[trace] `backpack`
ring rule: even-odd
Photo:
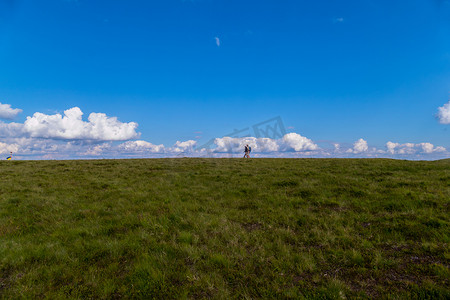
[[[251,153],[251,147],[249,145],[248,150],[248,152]]]

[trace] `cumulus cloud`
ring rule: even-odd
[[[149,142],[142,140],[139,140],[135,141],[128,141],[119,145],[118,149],[123,151],[124,152],[145,153],[145,152],[154,153],[162,153],[166,150],[165,149],[164,145],[155,145]]]
[[[387,151],[389,154],[394,155],[398,154],[401,155],[412,155],[420,153],[425,154],[429,154],[442,152],[446,152],[446,148],[439,146],[435,146],[432,144],[427,142],[425,143],[420,143],[416,144],[412,143],[405,143],[403,144],[391,142],[390,141],[386,143]]]
[[[216,138],[214,142],[216,147],[214,152],[242,152],[245,145],[251,145],[253,153],[254,152],[264,153],[281,151],[286,152],[297,152],[318,150],[320,148],[311,141],[311,140],[296,133],[290,133],[285,135],[282,139],[258,138],[253,137],[235,138],[230,137]]]
[[[447,150],[446,148],[441,146],[438,146],[434,148],[433,152],[439,152],[443,153],[448,151]]]
[[[267,138],[258,138],[260,139],[256,139],[256,150],[260,152],[274,152],[279,151],[280,147],[279,143],[277,143],[277,141],[273,139]]]
[[[9,144],[1,142],[0,143],[0,154],[4,154],[12,152],[15,153],[19,150],[19,145],[15,144]]]
[[[394,143],[389,141],[389,142],[386,143],[386,145],[388,153],[393,154],[395,154],[395,149],[401,144],[397,143]]]
[[[388,142],[386,145],[388,149],[388,152],[393,155],[394,154],[403,154],[401,155],[409,154],[413,154],[417,152],[417,150],[414,143],[406,143],[402,144],[398,143]]]
[[[254,139],[244,138],[240,138],[224,137],[222,138],[216,138],[214,142],[215,146],[216,146],[215,151],[216,152],[236,152],[238,151],[246,145],[246,143],[250,143],[253,148],[257,147],[252,143]]]
[[[15,122],[9,123],[5,123],[0,121],[0,137],[20,137],[24,135],[23,126],[23,124],[19,123],[13,123]]]
[[[348,149],[347,152],[349,153],[353,153],[357,154],[369,151],[368,142],[361,138],[353,144],[353,148]]]
[[[83,154],[90,156],[98,156],[103,154],[105,150],[106,151],[111,150],[111,143],[104,143],[96,145],[95,145],[88,148],[86,152]]]
[[[177,153],[188,152],[193,152],[194,150],[194,148],[197,143],[197,141],[191,140],[187,140],[189,141],[180,142],[182,141],[177,141],[173,147],[169,149],[169,151]]]
[[[435,147],[433,144],[429,143],[419,143],[421,144],[417,144],[417,146],[422,148],[422,152],[428,154],[435,152],[444,152],[447,150],[443,147]]]
[[[440,123],[443,124],[450,124],[450,100],[448,103],[444,104],[444,106],[438,108],[438,116],[437,114]]]
[[[433,152],[434,148],[434,145],[430,143],[422,143],[418,145],[422,148],[423,152],[428,154]]]
[[[254,157],[373,157],[389,157],[407,159],[435,159],[448,157],[449,153],[444,147],[436,146],[430,143],[397,143],[389,141],[386,145],[387,151],[367,146],[367,142],[361,138],[348,148],[336,143],[332,144],[332,149],[320,148],[310,140],[299,135],[290,134],[280,139],[260,138],[251,137],[239,138],[224,137],[213,140],[211,148],[197,147],[197,142],[192,140],[176,142],[172,147],[166,147],[162,144],[158,145],[142,140],[135,140],[118,143],[113,141],[103,142],[94,141],[90,143],[80,140],[57,140],[25,137],[17,138],[4,138],[0,143],[0,154],[12,152],[16,153],[15,158],[24,157],[46,159],[80,158],[91,157],[114,158],[141,157],[177,157],[182,156],[201,157],[206,155],[212,157],[227,157],[241,154],[245,145],[249,144],[252,148]]]
[[[242,152],[244,148],[247,144],[251,146],[254,153],[260,151],[260,147],[269,146],[263,142],[259,145],[257,138],[251,137],[238,138],[226,137],[222,138],[217,138],[214,140],[214,144],[216,147],[213,152],[222,153],[226,152],[230,153]]]
[[[199,146],[196,140],[178,141],[170,148],[143,140],[134,140],[138,135],[136,131],[137,123],[123,123],[114,118],[101,113],[91,113],[86,121],[82,120],[83,113],[77,106],[65,111],[63,115],[58,114],[52,115],[37,113],[27,119],[24,124],[18,123],[5,123],[0,121],[0,154],[12,152],[17,153],[15,159],[25,158],[54,159],[97,157],[108,158],[147,157],[175,157],[184,156],[199,157],[203,156],[220,157],[241,155],[246,144],[251,146],[255,157],[388,157],[414,159],[434,159],[448,157],[449,153],[444,147],[436,146],[430,143],[398,143],[390,141],[386,143],[386,150],[369,147],[367,141],[361,138],[351,145],[329,142],[330,148],[322,148],[310,139],[296,133],[288,133],[279,139],[248,137],[237,138],[227,137],[212,139],[208,144]]]
[[[42,155],[49,154],[56,154],[62,158],[71,158],[76,154],[82,152],[87,146],[79,142],[75,142],[71,141],[69,142],[49,140],[38,139],[32,138],[22,137],[20,138],[7,139],[6,143],[8,146],[3,146],[3,149],[7,149],[4,151],[9,151],[15,153],[19,155],[24,155],[38,158]]]
[[[64,117],[61,114],[49,115],[37,112],[31,117],[27,117],[22,130],[31,137],[51,139],[82,140],[109,141],[119,141],[132,139],[138,136],[136,129],[138,124],[133,122],[127,123],[122,123],[115,117],[109,117],[103,113],[91,113],[88,118],[88,122],[82,120],[83,113],[80,108],[76,107],[64,111]]]
[[[361,138],[362,139],[360,139],[354,143],[354,151],[355,153],[359,153],[368,151],[368,145],[367,141],[366,141]]]
[[[311,140],[296,133],[287,133],[282,139],[282,148],[289,151],[290,150],[297,151],[295,152],[310,150],[310,151],[317,150],[319,147],[315,144]]]
[[[0,118],[3,119],[11,120],[15,118],[18,114],[22,112],[22,110],[20,109],[13,109],[10,104],[4,104],[0,103]]]

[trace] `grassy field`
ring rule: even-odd
[[[444,299],[450,297],[449,246],[450,160],[429,162],[370,159],[157,159],[153,160],[31,161],[0,161],[0,298],[173,298],[331,298],[339,299],[361,297]]]

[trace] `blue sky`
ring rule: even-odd
[[[22,110],[15,118],[6,118],[1,122],[22,124],[37,112],[50,116],[78,106],[86,123],[90,113],[102,113],[123,123],[136,122],[136,135],[127,135],[124,141],[142,141],[171,148],[177,141],[195,140],[199,145],[213,138],[220,138],[235,129],[241,129],[277,116],[281,117],[287,132],[294,132],[309,139],[322,149],[338,144],[351,149],[359,139],[367,140],[368,146],[386,151],[386,143],[428,143],[445,148],[439,156],[447,156],[450,145],[449,124],[437,113],[450,99],[450,2],[443,0],[376,1],[368,0],[271,1],[221,0],[110,1],[64,0],[2,0],[0,4],[0,103]],[[93,141],[92,136],[64,134],[54,135],[31,129],[29,123],[27,134],[4,133],[0,140],[5,145],[16,145],[17,152],[21,152],[21,143],[13,138],[37,139],[46,145],[78,142],[89,144],[111,143],[111,134]]]

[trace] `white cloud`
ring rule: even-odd
[[[18,138],[8,139],[7,143],[9,147],[8,150],[19,155],[25,155],[33,157],[38,157],[45,154],[56,154],[62,157],[69,158],[78,153],[82,151],[87,146],[84,146],[79,142],[76,143],[72,141],[68,142],[49,140],[36,139],[32,138],[20,137],[22,138]]]
[[[361,138],[353,144],[353,148],[348,149],[347,152],[349,153],[353,153],[358,154],[363,152],[367,152],[369,149],[367,141],[365,141],[365,140]]]
[[[401,144],[397,143],[394,143],[389,141],[389,142],[386,143],[386,145],[388,153],[393,154],[395,154],[395,149]]]
[[[215,40],[217,47],[220,47],[221,43],[221,41],[219,37],[215,37]]]
[[[244,138],[243,138],[222,137],[224,138],[216,138],[214,142],[216,146],[215,152],[235,152],[240,151],[237,149],[243,148],[245,144]],[[256,147],[253,144],[252,147]]]
[[[440,152],[444,153],[442,152],[447,152],[447,149],[446,148],[441,146],[437,146],[434,150],[433,152]]]
[[[178,141],[177,141],[173,147],[168,150],[171,152],[179,153],[186,152],[191,153],[189,152],[194,152],[194,148],[197,143],[198,142],[193,140],[189,140],[184,142]]]
[[[5,123],[0,121],[0,137],[20,137],[24,135],[23,126],[23,124],[19,123],[13,123],[15,122],[9,123]]]
[[[15,144],[8,144],[1,142],[0,143],[0,154],[4,154],[12,152],[13,153],[14,153],[18,152],[19,148],[19,145]]]
[[[367,141],[366,141],[361,138],[362,139],[360,139],[354,143],[354,152],[357,153],[364,152],[368,151],[368,146]]]
[[[89,148],[84,154],[90,156],[97,156],[101,155],[106,151],[110,150],[111,148],[111,143],[102,143],[104,144],[99,144]]]
[[[433,144],[429,143],[421,143],[416,145],[417,146],[422,148],[423,153],[429,154],[435,152],[443,152],[447,150],[443,147],[435,147]]]
[[[415,145],[414,143],[406,143],[401,145],[400,146],[400,150],[399,148],[398,154],[414,154],[416,152]]]
[[[423,152],[428,154],[433,152],[434,146],[433,144],[429,143],[422,143],[418,145],[422,147]]]
[[[450,124],[450,100],[448,103],[444,104],[444,106],[438,108],[438,118],[440,123],[443,124]]]
[[[252,147],[253,157],[388,157],[414,159],[434,159],[448,157],[449,153],[444,147],[436,146],[430,143],[406,143],[402,144],[389,141],[386,145],[387,150],[369,147],[367,141],[361,138],[352,145],[330,142],[330,148],[321,148],[311,140],[297,133],[289,133],[279,139],[248,137],[238,138],[227,137],[217,138],[211,141],[211,147],[200,149],[196,140],[178,141],[171,147],[166,147],[162,144],[156,145],[144,140],[133,140],[138,136],[136,123],[123,123],[102,113],[91,113],[86,121],[82,120],[83,113],[77,106],[66,111],[62,114],[48,115],[38,112],[27,118],[24,124],[18,123],[5,123],[0,121],[0,155],[14,151],[16,159],[24,158],[49,159],[81,158],[92,157],[116,158],[137,157],[176,157],[182,155],[194,157],[206,156],[221,157],[240,156],[246,143]]]
[[[256,151],[263,152],[275,152],[279,151],[280,147],[276,140],[268,138],[258,138],[260,139],[256,139]]]
[[[316,144],[314,144],[311,140],[296,133],[287,133],[282,139],[282,146],[281,148],[289,151],[289,150],[298,152],[301,151],[311,150],[311,151],[320,149],[319,148]]]
[[[248,144],[252,147],[252,151],[257,151],[258,146],[257,145],[256,138],[250,137],[240,138],[225,137],[221,138],[216,138],[214,142],[216,146],[215,150],[213,151],[218,153],[233,152],[243,152],[243,150],[246,144]]]
[[[22,110],[20,109],[13,109],[10,104],[4,104],[0,103],[0,118],[3,119],[11,120],[15,118],[18,114],[22,112]]]
[[[138,141],[128,141],[119,145],[117,148],[123,152],[131,152],[140,153],[144,152],[155,153],[162,153],[166,150],[165,149],[164,145],[155,145],[149,142],[141,140],[136,140]]]
[[[320,148],[310,140],[297,134],[290,134],[281,139],[257,138],[253,137],[237,138],[226,137],[215,139],[211,149],[204,149],[196,148],[197,142],[192,140],[176,142],[174,146],[168,148],[163,145],[156,145],[144,140],[138,140],[122,142],[88,142],[81,140],[57,140],[25,137],[17,138],[5,138],[0,141],[0,154],[5,154],[11,152],[15,152],[15,159],[25,158],[44,159],[59,159],[92,157],[113,158],[142,157],[176,157],[180,155],[194,157],[208,156],[213,157],[232,157],[241,156],[245,145],[248,144],[252,147],[253,157],[370,157],[389,157],[405,159],[436,159],[448,157],[449,153],[444,147],[436,146],[430,143],[406,143],[402,144],[393,142],[386,143],[386,150],[368,147],[366,141],[361,139],[354,143],[350,149],[340,145],[338,149],[335,143],[332,148]]]
[[[214,142],[216,146],[214,151],[219,153],[228,152],[237,153],[242,152],[246,143],[252,147],[252,152],[264,153],[281,151],[284,152],[291,152],[314,151],[319,149],[319,147],[311,141],[311,140],[296,133],[290,133],[285,135],[282,139],[258,138],[253,137],[235,138],[230,137],[216,138]]]
[[[115,117],[109,117],[105,114],[101,113],[91,113],[88,118],[88,123],[82,120],[83,113],[80,108],[75,107],[64,111],[64,117],[61,114],[49,115],[37,112],[31,117],[27,117],[23,129],[25,133],[32,137],[39,138],[55,139],[78,140],[113,141],[129,140],[138,136],[136,129],[138,124],[133,122],[127,123],[122,123]]]
[[[401,144],[399,143],[387,142],[386,145],[388,153],[392,155],[412,155],[420,153],[424,154],[428,154],[437,153],[442,152],[440,153],[446,152],[446,148],[439,146],[436,147],[432,144],[427,142],[425,143],[420,143],[416,144],[412,143],[407,143]]]

